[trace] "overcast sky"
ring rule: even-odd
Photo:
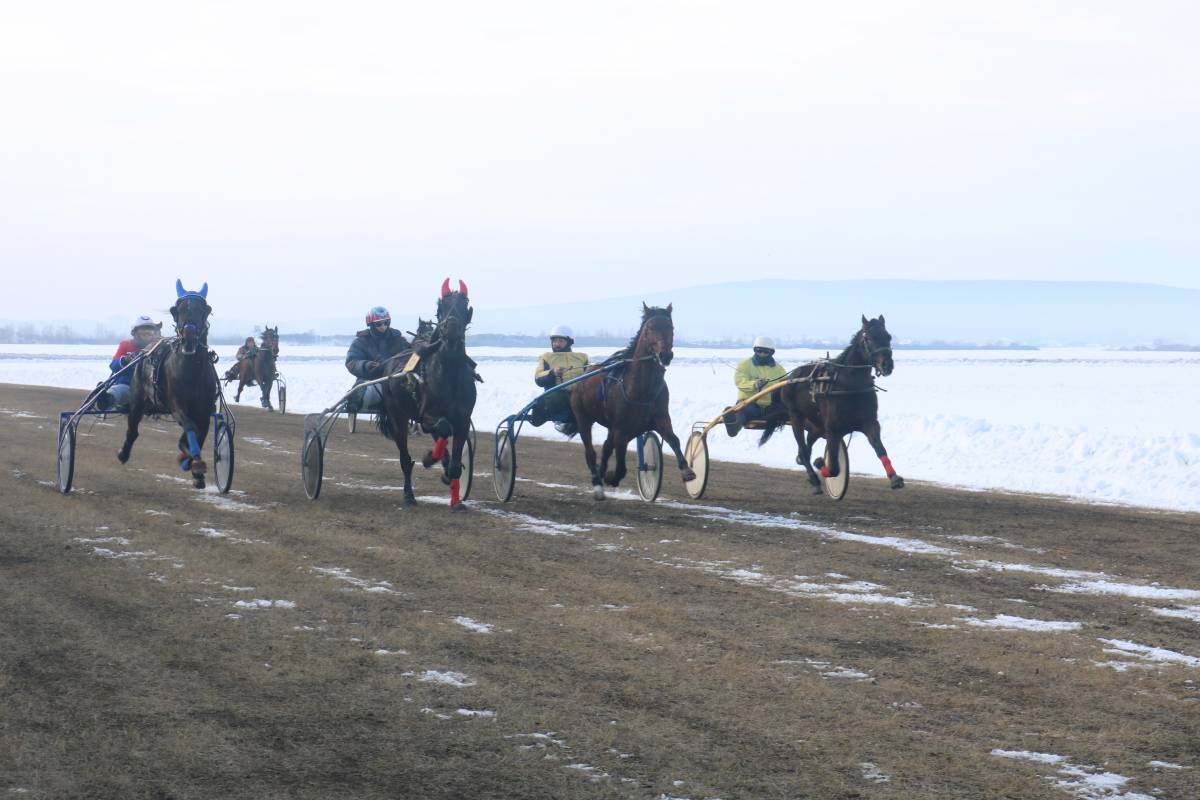
[[[754,278],[983,278],[1141,281],[1199,288],[1200,6],[1193,2],[801,2],[577,2],[249,2],[0,2],[0,260],[6,277],[0,319],[121,317],[170,305],[176,276],[192,287],[206,281],[219,316],[267,318],[360,317],[374,303],[428,312],[443,277],[464,278],[477,305],[507,307]]]

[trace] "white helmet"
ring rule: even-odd
[[[772,338],[765,336],[759,336],[754,341],[752,346],[755,350],[759,348],[768,349],[774,351],[776,348],[774,340]]]
[[[161,328],[161,324],[155,322],[149,315],[140,315],[135,320],[135,321],[131,327],[131,335],[136,333],[139,328],[148,328],[157,329]]]
[[[549,338],[565,338],[573,341],[573,331],[569,326],[563,325],[556,325],[551,330],[549,334]]]

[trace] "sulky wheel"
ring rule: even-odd
[[[466,441],[466,458],[464,459],[463,470],[460,482],[460,501],[467,501],[473,485],[473,475],[475,452],[475,439],[473,426],[471,432]]]
[[[75,455],[76,435],[76,429],[74,425],[69,423],[60,427],[58,440],[57,461],[57,484],[59,491],[65,494],[70,492],[72,485]]]
[[[493,485],[497,498],[502,502],[508,502],[512,496],[516,478],[516,443],[512,435],[505,429],[498,434],[495,441],[495,455],[493,467]]]
[[[655,433],[651,432],[637,438],[640,453],[639,464],[637,472],[637,485],[640,496],[647,502],[653,502],[657,497],[661,489],[662,481],[662,452],[661,441]]]
[[[227,493],[231,487],[233,479],[235,462],[234,457],[234,444],[230,429],[227,423],[223,419],[217,421],[214,432],[213,463],[218,491],[222,494]]]
[[[312,500],[316,500],[320,493],[323,474],[323,455],[324,443],[321,438],[318,428],[307,433],[304,440],[302,450],[302,478],[306,495]]]
[[[698,431],[693,431],[687,441],[685,449],[685,458],[688,465],[694,472],[696,476],[694,480],[685,482],[685,489],[690,498],[697,499],[703,497],[707,486],[709,474],[709,455],[706,436]]]
[[[822,483],[825,493],[834,500],[841,500],[847,492],[849,480],[849,466],[848,451],[844,440],[840,438],[836,440],[836,445],[839,449],[838,456],[839,470],[838,475],[828,478],[822,477]],[[828,464],[831,445],[827,440],[824,463]]]

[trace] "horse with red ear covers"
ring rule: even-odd
[[[450,488],[451,509],[460,510],[460,477],[463,469],[462,452],[470,432],[471,417],[476,400],[474,363],[468,358],[465,348],[465,333],[473,315],[466,284],[460,280],[457,291],[452,291],[448,277],[442,285],[437,307],[436,324],[427,342],[418,346],[421,357],[415,391],[408,389],[414,382],[404,381],[403,360],[393,361],[390,367],[390,380],[382,384],[384,401],[382,413],[377,415],[377,423],[383,433],[394,440],[399,450],[404,479],[404,498],[407,505],[417,504],[412,487],[413,460],[407,451],[408,420],[418,421],[423,431],[434,436],[434,446],[421,459],[426,468],[442,462]]]

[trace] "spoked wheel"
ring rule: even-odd
[[[75,455],[76,429],[74,425],[68,424],[60,428],[58,440],[57,461],[57,484],[59,491],[65,494],[70,492],[72,486]]]
[[[661,489],[662,481],[662,454],[661,441],[655,433],[651,433],[638,438],[639,448],[641,452],[637,474],[637,487],[642,499],[648,502],[653,502],[657,497]]]
[[[281,385],[278,389],[278,396],[279,410],[281,414],[286,412],[286,399],[287,395],[286,386]]]
[[[227,423],[222,420],[215,425],[213,463],[218,491],[222,494],[227,493],[231,487],[234,473],[234,444],[230,429]]]
[[[475,452],[475,438],[472,430],[472,435],[468,436],[466,442],[466,458],[464,459],[463,470],[460,482],[460,500],[463,501],[467,500],[470,494],[473,483],[473,472]]]
[[[822,483],[825,493],[834,500],[841,500],[847,492],[849,480],[849,465],[848,452],[844,439],[837,439],[839,471],[837,475],[829,478],[822,477]],[[827,441],[824,463],[828,465],[831,444]]]
[[[511,498],[515,484],[516,474],[516,445],[515,440],[507,430],[503,430],[497,436],[495,446],[495,456],[493,466],[493,485],[496,496],[502,502],[508,502]]]
[[[351,434],[355,433],[356,428],[357,414],[352,412],[348,414],[348,432]]]
[[[685,451],[685,458],[688,465],[694,472],[696,476],[694,480],[685,482],[685,489],[690,498],[697,499],[702,497],[706,489],[709,475],[709,456],[706,436],[698,431],[693,431],[687,441]]]
[[[302,449],[302,478],[306,495],[312,500],[316,500],[320,493],[323,474],[323,453],[324,445],[318,429],[306,433]]]

